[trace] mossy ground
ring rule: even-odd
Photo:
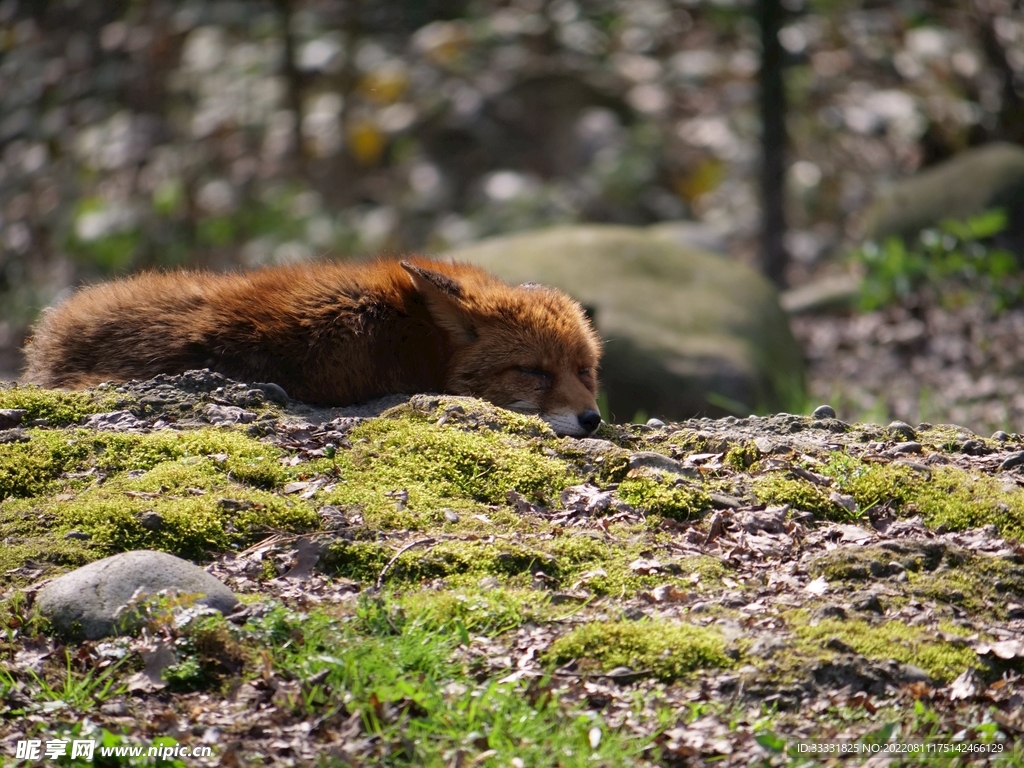
[[[947,614],[952,610],[968,611],[974,616],[985,616],[992,620],[1006,620],[1008,603],[1024,600],[1024,567],[1011,559],[978,555],[959,549],[928,543],[913,547],[846,546],[838,548],[813,560],[810,571],[816,576],[823,576],[837,589],[856,589],[867,584],[888,583],[905,572],[907,600],[912,597],[925,598],[947,608]]]
[[[772,571],[751,570],[751,549],[700,555],[717,493],[813,513],[817,519],[864,524],[864,510],[879,510],[955,531],[990,523],[1006,537],[1023,529],[1024,492],[1004,479],[948,465],[867,461],[839,450],[786,458],[824,478],[816,483],[775,463],[746,438],[728,442],[688,429],[663,439],[639,427],[602,427],[601,436],[619,447],[557,439],[543,423],[462,399],[398,407],[337,437],[334,456],[292,450],[238,428],[199,428],[126,434],[77,428],[29,428],[26,440],[0,445],[0,572],[8,585],[18,586],[118,551],[153,547],[203,562],[246,547],[275,532],[320,538],[319,573],[356,582],[362,595],[299,613],[246,596],[254,616],[241,626],[205,619],[177,637],[178,663],[166,673],[175,695],[221,696],[247,679],[245,669],[258,668],[277,705],[293,719],[319,718],[334,710],[359,717],[376,744],[391,745],[364,764],[443,765],[457,749],[482,757],[480,765],[507,765],[513,756],[532,756],[529,765],[627,765],[660,763],[651,735],[609,728],[585,694],[577,708],[550,695],[565,664],[595,682],[618,666],[637,672],[638,684],[696,690],[708,680],[744,680],[766,690],[805,686],[810,670],[852,652],[870,664],[900,663],[919,667],[942,684],[968,669],[992,676],[965,638],[963,615],[1006,621],[1010,602],[1024,597],[1024,574],[1016,563],[947,547],[892,549],[844,545],[806,562],[812,576],[824,576],[836,601],[874,585],[886,586],[888,608],[918,600],[930,605],[942,630],[858,611],[820,619],[814,599],[802,611],[764,599]],[[0,389],[0,407],[28,407],[51,424],[74,424],[97,406],[90,398]],[[611,490],[635,512],[566,516],[560,496],[567,487],[585,483]],[[721,462],[684,476],[627,468],[631,450],[656,450],[683,461],[691,453],[720,453]],[[700,717],[704,704],[681,710],[640,700],[635,703],[660,728]],[[2,608],[7,626],[36,627],[23,601],[8,600]],[[755,641],[764,627],[779,635],[785,651],[764,661]],[[528,647],[538,674],[551,679],[510,675]],[[34,681],[0,677],[0,711],[15,690]],[[937,432],[924,451],[946,451],[956,436]],[[829,715],[836,722],[862,722],[866,716],[857,708]],[[541,750],[555,732],[562,734],[557,760]],[[759,727],[769,730],[786,719],[769,712]],[[275,563],[266,559],[261,579],[279,576]],[[76,701],[88,702],[94,682],[85,681]],[[16,630],[0,648],[15,653]],[[594,727],[603,734],[598,748],[590,747]],[[53,686],[66,671],[50,665]],[[834,494],[852,497],[853,511]]]
[[[825,618],[813,620],[807,611],[793,611],[786,616],[787,624],[799,640],[797,647],[801,656],[817,655],[826,660],[833,660],[844,651],[835,648],[848,648],[868,659],[881,662],[892,660],[922,668],[933,680],[948,683],[968,669],[979,667],[978,656],[966,641],[968,633],[952,624],[943,624],[944,639],[939,639],[935,632],[919,627],[909,626],[900,621]]]
[[[582,672],[606,672],[618,667],[627,667],[634,672],[639,672],[667,681],[671,681],[700,669],[729,668],[734,662],[726,653],[726,643],[716,630],[683,623],[620,621],[615,622],[591,622],[575,629],[555,641],[548,653],[548,658],[557,665],[576,660]]]
[[[288,480],[303,477],[308,469],[281,466],[281,451],[234,430],[212,428],[179,432],[165,430],[147,434],[126,434],[88,430],[29,429],[27,441],[7,445],[0,458],[0,534],[8,544],[0,553],[0,569],[10,573],[29,560],[38,565],[66,566],[131,549],[158,549],[200,561],[230,549],[245,546],[273,530],[304,532],[317,528],[317,515],[309,503],[274,493]],[[143,525],[145,513],[155,513],[159,522]]]
[[[32,386],[10,385],[12,386],[0,386],[0,409],[19,409],[25,411],[24,419],[27,423],[44,418],[50,425],[59,426],[78,423],[83,418],[89,415],[110,410],[115,407],[117,399],[111,395],[99,395],[92,393],[47,390]]]

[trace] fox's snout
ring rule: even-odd
[[[601,423],[601,416],[595,409],[587,409],[580,413],[553,414],[541,413],[541,417],[559,436],[586,437],[593,433]]]

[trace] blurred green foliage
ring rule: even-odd
[[[909,244],[895,236],[879,244],[871,240],[853,252],[852,257],[865,271],[859,298],[860,307],[868,311],[902,303],[930,298],[948,306],[985,298],[998,310],[1024,303],[1024,276],[1014,255],[994,244],[994,238],[1007,227],[1007,216],[1003,210],[995,209],[964,221],[946,220],[939,227],[922,230],[914,241]]]

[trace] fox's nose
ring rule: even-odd
[[[597,429],[601,422],[601,417],[599,413],[591,408],[577,415],[577,419],[580,426],[588,435]]]

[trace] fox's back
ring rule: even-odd
[[[79,388],[108,380],[126,380],[207,367],[239,380],[279,382],[294,398],[333,404],[354,402],[394,391],[439,390],[443,384],[446,344],[398,262],[380,261],[363,264],[321,263],[284,266],[237,273],[151,272],[82,289],[43,316],[27,349],[26,382],[49,387]]]

